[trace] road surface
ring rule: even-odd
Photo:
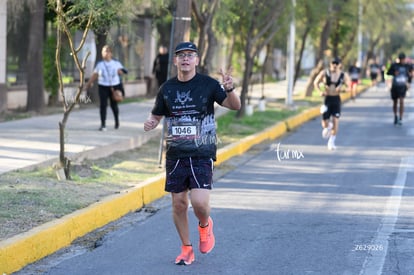
[[[168,196],[156,202],[145,211],[131,214],[95,233],[96,242],[91,246],[80,241],[70,247],[27,267],[16,274],[47,274],[54,275],[101,274],[238,274],[367,274],[414,274],[414,106],[412,98],[408,97],[403,127],[394,127],[391,109],[391,101],[385,88],[375,88],[363,94],[354,102],[349,102],[343,105],[340,129],[336,143],[337,151],[327,151],[326,140],[321,139],[320,119],[311,121],[280,139],[258,146],[243,156],[228,162],[235,168],[215,181],[215,188],[211,196],[212,216],[215,222],[216,247],[210,254],[204,255],[196,251],[196,260],[191,266],[175,266],[173,262],[181,246],[172,221],[170,200]],[[190,210],[191,233],[194,247],[198,247],[197,221]]]

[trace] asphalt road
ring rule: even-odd
[[[84,275],[91,274],[262,274],[414,274],[414,141],[414,103],[412,98],[407,98],[406,114],[403,127],[394,127],[391,109],[391,101],[385,87],[369,91],[343,106],[340,129],[336,144],[338,149],[334,151],[327,151],[326,140],[321,139],[320,119],[311,121],[282,138],[260,146],[242,157],[229,161],[235,168],[217,180],[211,199],[213,218],[215,222],[216,248],[209,254],[203,255],[196,251],[196,261],[190,266],[177,266],[172,263],[179,252],[180,243],[172,222],[170,202],[168,196],[156,202],[148,209],[153,211],[134,213],[100,230],[101,236],[92,248],[80,242],[55,254],[27,267],[16,274]],[[197,223],[191,210],[190,215],[193,244],[197,247],[198,240]]]

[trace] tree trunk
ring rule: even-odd
[[[208,31],[208,46],[207,50],[203,64],[204,64],[204,68],[207,74],[212,72],[213,67],[212,63],[214,54],[216,51],[218,42],[213,30],[211,29],[213,28],[209,28]]]
[[[7,96],[8,90],[7,92],[7,87],[6,83],[0,83],[0,114],[1,114],[7,111]]]
[[[306,44],[306,42],[308,35],[310,32],[310,27],[306,27],[306,28],[300,40],[301,42],[300,48],[299,50],[298,59],[296,65],[293,85],[295,85],[296,82],[300,75],[300,71],[302,59]]]
[[[250,51],[250,46],[246,46],[245,55],[245,69],[243,75],[242,85],[241,96],[241,107],[239,111],[237,113],[236,117],[240,118],[244,116],[245,112],[246,104],[246,99],[248,99],[249,84],[253,68],[253,58],[248,54]]]
[[[177,44],[183,41],[189,41],[190,37],[191,15],[191,0],[177,0],[177,3],[174,21],[173,46],[174,50]],[[177,74],[176,68],[173,63],[170,66],[170,75],[173,76]],[[175,53],[170,53],[173,54]]]
[[[232,64],[233,56],[233,55],[235,51],[235,35],[233,35],[232,35],[230,40],[229,38],[229,42],[228,49],[229,47],[228,54],[226,57],[226,64]]]
[[[199,71],[205,74],[209,74],[212,69],[212,61],[215,50],[217,44],[217,40],[215,36],[215,33],[212,28],[213,19],[216,9],[219,0],[211,0],[206,3],[207,8],[200,7],[197,2],[198,1],[192,0],[192,11],[195,16],[198,27],[199,32],[198,47],[200,54],[200,60]]]
[[[28,61],[27,71],[28,73],[28,82],[27,111],[33,111],[40,112],[44,109],[45,105],[43,70],[43,50],[44,28],[44,14],[45,0],[34,0],[30,10],[30,31],[29,38]]]
[[[313,83],[317,76],[323,68],[323,60],[320,60],[315,68],[313,69],[312,70],[309,76],[308,81],[306,87],[306,97],[311,97],[314,89],[314,85]]]
[[[188,41],[190,38],[191,13],[191,0],[177,0],[176,20],[175,24],[174,35],[174,41],[175,45],[183,41]]]
[[[324,60],[326,56],[326,51],[328,48],[328,44],[329,38],[331,31],[331,21],[329,17],[328,17],[323,28],[323,30],[321,34],[319,51],[317,59],[317,65],[312,71],[309,77],[308,82],[306,88],[306,97],[311,97],[314,89],[314,87],[313,83],[316,77],[321,70],[323,70],[324,64]]]
[[[69,114],[69,112],[65,112],[64,115],[62,122],[59,122],[59,132],[60,146],[59,165],[58,170],[59,168],[63,169],[65,178],[63,178],[69,180],[71,179],[70,172],[70,161],[65,155],[65,132],[66,124]]]
[[[6,60],[6,51],[7,39],[5,34],[0,40],[0,48],[4,49],[0,53],[0,60],[2,61],[0,65],[1,66],[0,71],[0,114],[6,111],[7,109],[7,96],[6,73],[6,62],[2,62]],[[6,34],[7,32],[7,1],[0,1],[0,9],[4,11],[6,11],[1,15],[0,16],[0,33]]]

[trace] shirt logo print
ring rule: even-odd
[[[177,91],[177,97],[175,101],[175,103],[179,103],[178,102],[182,104],[183,105],[188,101],[190,102],[194,100],[190,97],[190,92],[192,91],[184,92]]]

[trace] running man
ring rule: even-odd
[[[175,264],[180,265],[189,265],[196,259],[189,233],[188,209],[190,200],[195,215],[199,221],[198,225],[199,237],[199,249],[201,253],[208,253],[214,248],[215,242],[213,231],[213,221],[210,215],[210,192],[212,188],[213,162],[216,158],[216,133],[214,111],[214,102],[229,109],[236,110],[240,109],[241,105],[239,96],[234,93],[234,84],[231,75],[231,71],[221,72],[222,80],[221,84],[216,80],[208,76],[197,73],[196,68],[200,62],[196,45],[190,42],[181,42],[175,49],[174,64],[177,69],[177,76],[166,81],[160,88],[154,106],[148,119],[144,124],[144,131],[153,130],[165,116],[167,128],[166,181],[165,190],[171,193],[172,197],[173,219],[179,236],[181,240],[181,253],[176,257]]]
[[[398,57],[398,61],[392,64],[388,71],[387,70],[387,75],[393,76],[391,88],[391,98],[393,102],[394,125],[402,125],[402,120],[404,112],[404,101],[406,93],[410,86],[412,73],[412,66],[406,63],[406,57],[404,53],[400,53]]]
[[[371,87],[373,87],[377,85],[378,79],[379,74],[380,76],[381,71],[381,67],[374,58],[370,64],[369,67],[368,72],[367,72],[370,77],[371,81]]]
[[[322,138],[329,138],[327,145],[329,150],[335,150],[336,148],[335,142],[339,127],[339,118],[341,114],[341,103],[340,94],[342,87],[345,84],[349,89],[350,85],[350,80],[347,74],[344,74],[341,67],[341,60],[336,57],[331,61],[329,69],[321,71],[316,78],[314,82],[315,89],[320,92],[321,96],[325,96],[324,103],[325,110],[321,111],[322,115],[322,119],[321,123],[323,128],[322,133]],[[324,89],[322,90],[320,86],[323,82]]]

